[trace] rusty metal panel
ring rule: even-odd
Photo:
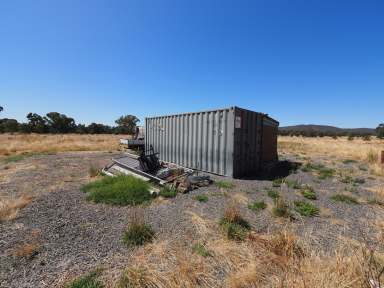
[[[262,162],[266,162],[275,161],[278,159],[277,148],[277,143],[278,127],[273,125],[269,125],[265,123],[264,122],[263,128],[262,149]]]
[[[178,164],[187,167],[221,175],[235,177],[241,177],[257,173],[263,161],[273,158],[277,160],[277,143],[275,146],[275,139],[277,142],[277,132],[278,122],[264,114],[259,113],[235,107],[225,109],[146,118],[146,134],[145,141],[147,150],[151,144],[158,153],[161,160]],[[263,156],[265,148],[267,156]],[[266,125],[272,128],[262,128]]]

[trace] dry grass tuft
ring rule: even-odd
[[[41,235],[41,231],[38,229],[32,229],[30,233],[26,238],[22,244],[18,245],[11,251],[11,255],[18,257],[29,258],[29,259],[33,257],[38,253],[40,249],[40,245],[38,240]]]
[[[238,192],[233,194],[231,192],[231,195],[232,199],[236,202],[242,204],[247,204],[249,202],[249,198],[243,193],[242,192]]]
[[[168,242],[166,247],[162,247],[162,251],[161,255],[157,254],[156,244],[146,246],[138,253],[134,259],[134,263],[124,271],[117,286],[118,288],[139,287],[195,287],[199,286],[208,287],[212,284],[212,276],[214,272],[210,268],[201,257],[194,257],[181,247],[169,245]]]
[[[277,255],[290,258],[302,258],[305,254],[303,249],[298,242],[298,237],[293,233],[289,231],[285,230],[283,231],[271,236],[268,240],[267,245],[268,250]]]
[[[193,225],[196,232],[202,237],[203,237],[213,232],[212,229],[213,223],[207,219],[205,219],[196,213],[192,211],[186,211],[185,213],[190,216],[190,219]]]
[[[14,199],[0,199],[0,222],[3,221],[11,220],[16,218],[19,211],[21,209],[25,207],[32,201],[34,197],[29,195],[23,195],[19,197]]]
[[[38,251],[40,247],[41,246],[37,243],[25,243],[18,246],[12,251],[12,255],[16,257],[20,257],[29,258],[33,257]]]
[[[239,207],[238,206],[238,202],[236,201],[230,201],[225,209],[223,218],[232,223],[236,223],[242,220],[242,218]]]
[[[105,151],[118,150],[119,146],[119,139],[127,137],[126,135],[119,135],[107,134],[95,135],[63,134],[0,134],[0,156],[6,156],[15,154],[30,153],[62,152],[67,151]]]

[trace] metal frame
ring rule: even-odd
[[[125,169],[132,172],[132,173],[140,176],[148,179],[148,181],[151,181],[156,183],[160,185],[164,185],[168,183],[172,182],[180,178],[193,173],[193,170],[176,164],[163,161],[162,162],[166,164],[172,165],[178,168],[183,168],[185,172],[185,173],[182,174],[167,181],[159,178],[153,175],[140,170],[125,164],[120,161],[119,160],[119,159],[124,158],[128,156],[134,159],[137,159],[137,155],[135,155],[127,153],[127,156],[115,159],[117,158],[112,158],[113,163],[105,168],[103,171],[106,175],[112,176],[113,174],[107,171],[107,170],[115,165],[118,165],[118,167]]]

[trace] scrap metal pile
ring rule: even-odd
[[[109,176],[113,176],[121,174],[131,175],[140,178],[145,181],[149,181],[161,185],[169,185],[184,193],[199,187],[209,185],[211,181],[209,176],[198,176],[194,175],[194,170],[180,166],[176,164],[162,161],[159,161],[158,153],[154,153],[152,145],[149,150],[142,151],[140,155],[136,155],[127,153],[122,157],[112,159],[112,164],[104,168],[103,172]]]

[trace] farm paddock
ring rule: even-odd
[[[111,157],[117,156],[120,152],[68,152],[32,154],[17,158],[3,158],[0,167],[0,182],[1,212],[7,204],[14,208],[0,223],[0,287],[63,287],[75,279],[97,270],[98,281],[107,287],[347,287],[361,287],[370,281],[374,284],[375,264],[382,265],[384,248],[384,183],[379,165],[367,155],[380,148],[383,143],[359,143],[357,150],[357,140],[283,137],[279,139],[279,158],[301,163],[301,167],[286,178],[273,181],[257,180],[234,180],[215,176],[216,183],[173,198],[160,197],[140,207],[118,206],[88,202],[80,186],[100,177],[94,171],[106,165]],[[133,215],[138,214],[154,229],[155,237],[153,242],[134,248],[125,246],[122,236]],[[228,215],[240,215],[249,225],[249,231],[241,230],[234,241],[229,239],[221,224]],[[327,145],[339,145],[340,149],[326,149]],[[288,214],[277,214],[285,209]],[[369,251],[375,251],[373,259]]]

